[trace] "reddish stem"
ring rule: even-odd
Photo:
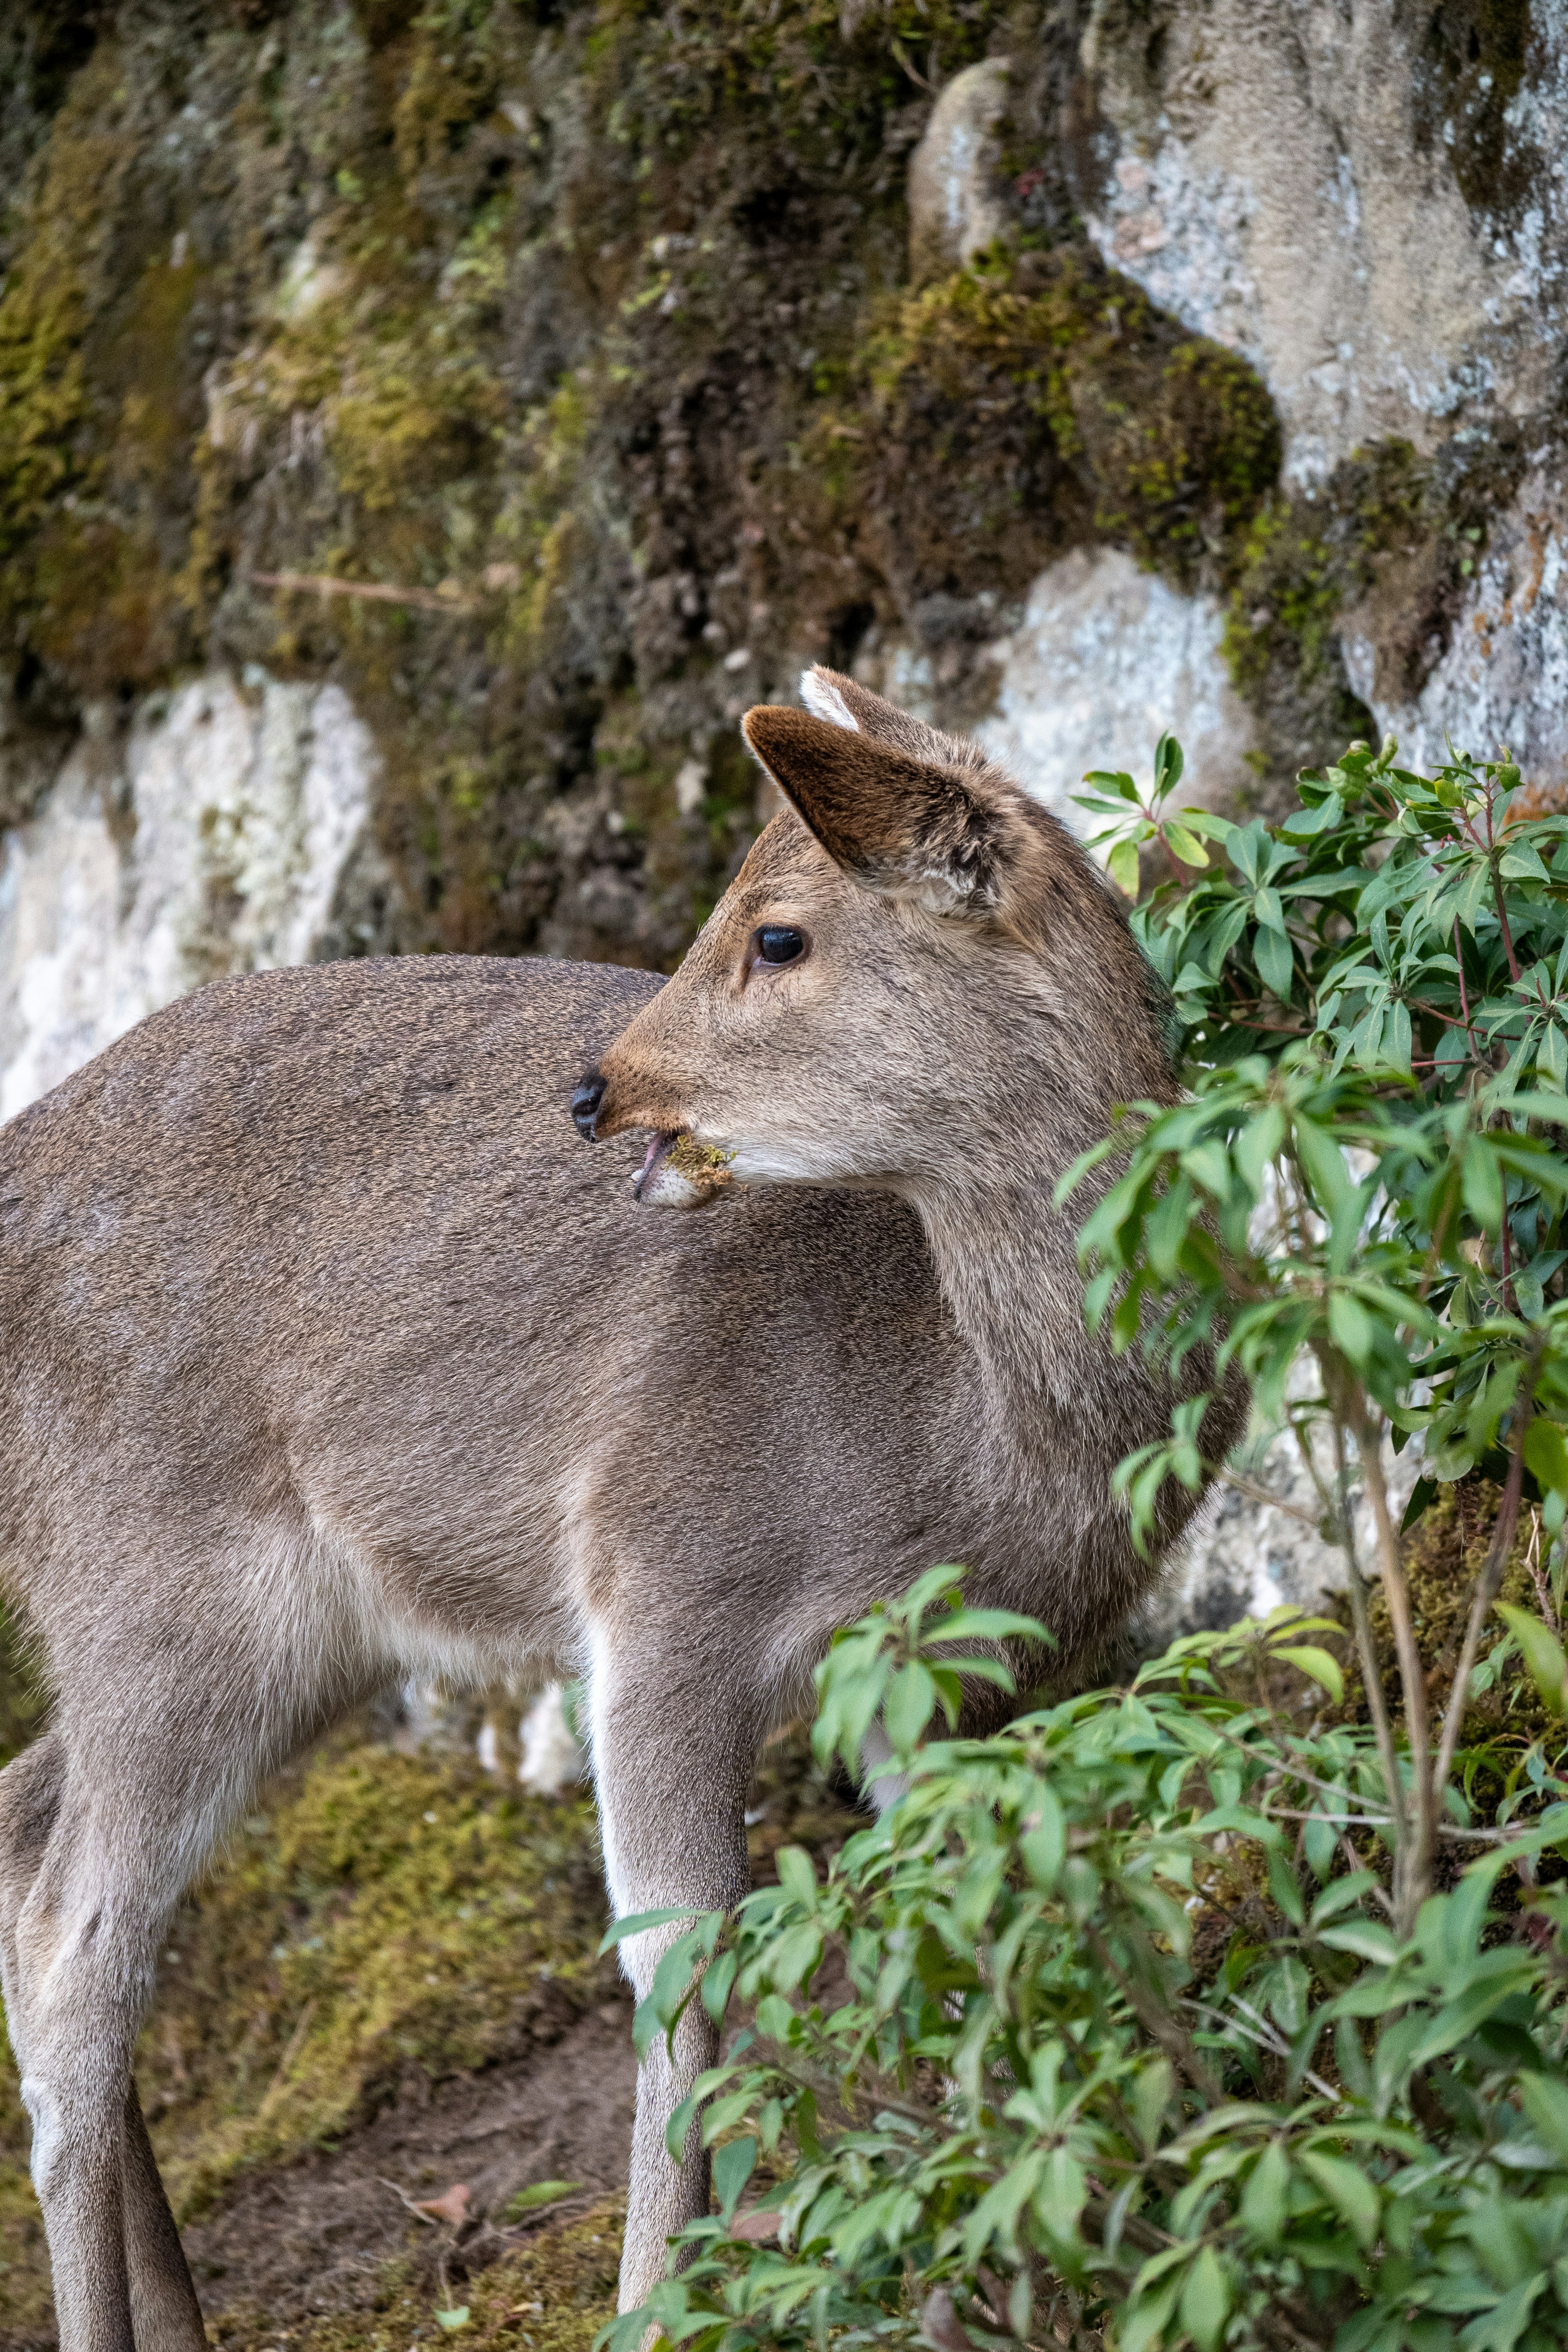
[[[1520,979],[1520,969],[1506,913],[1500,876],[1494,867],[1492,874],[1494,898],[1511,978],[1516,982]]]

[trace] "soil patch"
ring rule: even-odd
[[[247,2174],[217,2210],[185,2226],[183,2235],[205,2309],[226,2343],[274,2341],[317,2313],[370,2307],[379,2297],[385,2265],[405,2254],[416,2275],[445,2268],[451,2281],[494,2263],[544,2224],[554,2225],[625,2187],[637,2072],[629,1998],[612,2000],[572,2023],[552,2045],[434,2089],[426,2101],[402,2100],[331,2150],[316,2150],[293,2165]],[[520,2190],[546,2180],[578,2181],[579,2192],[516,2226],[506,2223],[506,2208]],[[460,2181],[471,2191],[468,2217],[459,2230],[413,2216],[405,2201],[436,2199]]]

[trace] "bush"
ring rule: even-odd
[[[942,2352],[1024,2342],[1113,2342],[1120,2352],[1331,2345],[1336,2352],[1532,2352],[1568,2335],[1568,1885],[1557,1884],[1568,1825],[1555,1729],[1568,1702],[1561,1618],[1568,1474],[1568,1306],[1563,1298],[1568,915],[1562,817],[1510,823],[1511,763],[1458,759],[1427,780],[1356,745],[1279,828],[1170,810],[1181,754],[1165,740],[1147,798],[1123,775],[1091,778],[1119,880],[1134,882],[1142,849],[1169,871],[1133,919],[1171,992],[1190,1093],[1178,1107],[1131,1106],[1105,1146],[1117,1175],[1082,1234],[1087,1312],[1121,1347],[1177,1361],[1202,1340],[1246,1367],[1267,1423],[1290,1432],[1316,1485],[1323,1529],[1343,1548],[1351,1627],[1291,1612],[1178,1643],[1125,1689],[1067,1699],[982,1742],[926,1736],[991,1658],[952,1650],[1022,1630],[959,1607],[950,1570],[840,1637],[821,1670],[816,1745],[855,1769],[866,1727],[879,1711],[909,1792],[818,1878],[799,1852],[731,1917],[695,1920],[666,1959],[637,2022],[644,2047],[692,2000],[756,2010],[698,2096],[721,2210],[683,2234],[684,2268],[605,2336],[628,2352],[651,2321],[682,2345],[917,2340]],[[1406,1573],[1405,1534],[1445,1482],[1497,1479],[1496,1527],[1469,1592],[1442,1720],[1432,1720]],[[1244,1475],[1198,1457],[1199,1399],[1162,1444],[1120,1465],[1113,1498],[1146,1531],[1164,1479]],[[1379,1583],[1399,1663],[1399,1705],[1387,1702],[1369,1622],[1368,1577]],[[1541,1614],[1493,1605],[1520,1539]],[[1400,1526],[1388,1455],[1415,1439],[1424,1472]],[[1535,1693],[1501,1725],[1469,1702],[1524,1672]],[[1358,1556],[1356,1484],[1371,1504],[1374,1558]],[[1353,1637],[1360,1689],[1346,1704],[1345,1640]],[[758,2168],[768,2182],[759,2208],[741,2210]]]

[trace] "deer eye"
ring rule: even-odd
[[[796,960],[805,952],[806,943],[804,935],[794,928],[778,925],[767,925],[760,928],[756,936],[756,953],[759,961],[769,965],[782,965]]]

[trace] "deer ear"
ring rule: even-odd
[[[827,854],[850,878],[865,887],[922,904],[932,913],[990,912],[1003,896],[1017,820],[1003,790],[994,789],[984,772],[923,760],[842,722],[781,706],[757,706],[742,721],[746,742]]]

